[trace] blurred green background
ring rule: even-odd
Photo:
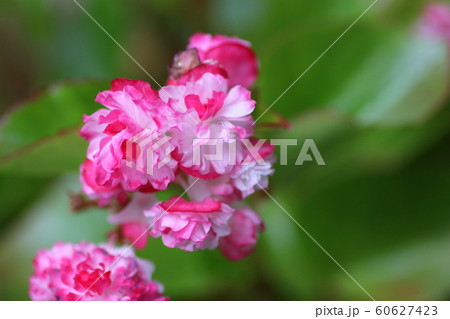
[[[447,300],[450,296],[450,154],[449,49],[442,41],[418,36],[417,23],[426,0],[380,0],[273,108],[260,122],[272,121],[278,111],[294,125],[291,130],[259,129],[259,136],[267,138],[299,138],[300,146],[290,148],[287,166],[278,166],[271,180],[270,193],[377,300]],[[124,77],[151,81],[72,0],[1,0],[0,5],[0,239],[0,300],[27,300],[31,261],[38,248],[49,248],[56,240],[103,242],[111,227],[106,221],[107,211],[92,209],[76,215],[70,212],[68,194],[80,191],[77,170],[85,155],[87,144],[77,135],[83,113],[89,114],[99,108],[93,101],[97,92],[106,89],[113,78]],[[235,0],[193,1],[159,0],[79,0],[80,4],[162,84],[167,78],[167,67],[174,53],[184,48],[190,35],[197,31],[235,35],[250,41],[260,58],[261,74],[254,90],[259,115],[371,4],[373,0]],[[174,300],[369,300],[368,296],[290,220],[280,208],[262,193],[251,197],[250,204],[263,215],[267,227],[253,255],[239,262],[229,262],[217,251],[202,251],[190,254],[163,246],[160,239],[150,240],[147,248],[137,254],[153,261],[156,266],[154,278],[164,284],[166,293]],[[303,141],[306,137],[314,139],[327,165],[322,167],[308,161],[303,166],[293,166]]]

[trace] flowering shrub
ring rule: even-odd
[[[187,49],[175,55],[167,85],[156,91],[147,82],[127,79],[116,79],[112,81],[111,89],[98,94],[96,101],[105,107],[83,118],[84,125],[79,133],[89,143],[86,160],[80,166],[80,180],[85,194],[99,206],[121,207],[108,217],[108,221],[119,226],[110,236],[110,242],[130,242],[137,249],[144,248],[149,237],[161,237],[164,246],[190,251],[219,248],[230,261],[242,259],[254,250],[259,233],[265,228],[257,213],[239,203],[256,190],[268,186],[268,176],[273,174],[273,146],[254,137],[254,120],[252,114],[255,104],[248,89],[254,82],[258,74],[258,61],[248,42],[235,38],[196,33],[192,36]],[[52,250],[39,252],[35,260],[35,273],[31,279],[30,296],[35,300],[164,300],[158,285],[150,280],[151,264],[136,258],[131,252],[121,257],[120,251],[104,246],[97,247],[86,242],[75,245],[58,243]],[[167,190],[172,183],[184,187],[184,192],[165,201],[158,201],[158,192]]]

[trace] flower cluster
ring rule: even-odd
[[[87,158],[81,166],[81,181],[84,193],[101,206],[109,205],[114,199],[124,208],[119,212],[111,215],[108,221],[119,226],[115,238],[126,239],[139,249],[145,247],[148,237],[160,237],[166,246],[190,251],[219,248],[230,260],[239,260],[253,251],[259,232],[264,228],[260,217],[240,202],[258,189],[268,187],[268,176],[273,173],[273,146],[254,137],[254,121],[251,115],[256,105],[248,88],[254,83],[258,74],[258,61],[249,43],[237,38],[197,33],[191,37],[187,49],[175,55],[166,86],[157,91],[144,81],[115,79],[110,90],[99,93],[96,100],[105,107],[84,118],[84,125],[80,132],[81,136],[89,142]],[[157,193],[166,190],[172,183],[183,187],[185,192],[161,203],[157,198]]]
[[[105,300],[117,301],[126,300],[138,301],[169,300],[161,294],[162,286],[150,278],[153,271],[153,264],[149,262],[136,257],[131,249],[110,247],[106,245],[96,246],[92,243],[82,242],[76,245],[68,243],[58,242],[49,250],[40,250],[34,260],[34,272],[30,280],[30,296],[32,300],[50,301]]]
[[[121,207],[108,217],[110,222],[117,225],[117,230],[110,234],[110,243],[98,246],[83,241],[77,245],[59,242],[49,250],[40,250],[34,260],[34,272],[30,280],[30,295],[33,300],[168,300],[162,293],[162,286],[151,279],[153,264],[136,257],[131,247],[114,248],[111,242],[127,240],[139,249],[145,248],[149,237],[160,237],[165,246],[190,251],[219,248],[230,261],[242,259],[253,251],[259,234],[265,228],[260,216],[241,202],[257,190],[268,186],[268,176],[273,173],[273,146],[254,137],[254,123],[252,115],[255,104],[248,89],[256,80],[258,73],[258,61],[249,43],[240,39],[199,33],[192,36],[187,49],[175,55],[166,85],[155,91],[148,82],[125,79],[114,79],[110,90],[99,93],[96,100],[105,107],[83,118],[84,124],[79,134],[89,142],[86,159],[80,167],[80,178],[84,193],[98,206]],[[173,184],[183,188],[184,192],[165,201],[158,201],[158,192],[164,191]]]

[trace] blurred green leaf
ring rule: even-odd
[[[448,92],[449,78],[448,52],[446,43],[440,40],[418,35],[401,33],[392,35],[386,35],[384,41],[351,78],[336,99],[330,103],[340,110],[354,114],[357,120],[363,124],[378,124],[401,125],[425,121],[430,115],[434,114]]]
[[[83,83],[60,84],[52,86],[33,99],[22,104],[3,117],[0,129],[0,171],[15,174],[48,175],[75,169],[81,163],[86,147],[81,137],[77,136],[82,120],[83,114],[90,114],[100,107],[94,101],[95,97],[99,91],[109,87],[105,84],[91,82]]]
[[[0,172],[11,175],[33,176],[38,177],[55,176],[59,174],[77,170],[85,158],[88,144],[77,134],[81,126],[77,126],[73,129],[68,130],[51,138],[47,138],[41,142],[30,147],[19,153],[14,153],[11,157],[6,157],[4,161],[0,163]]]
[[[366,5],[353,3],[353,15],[327,15],[329,8],[310,19],[292,19],[289,14],[301,13],[294,4],[283,4],[285,14],[274,8],[268,19],[279,28],[262,31],[258,29],[252,37],[261,60],[261,75],[259,80],[262,102],[269,107],[304,71],[308,70],[295,85],[291,88],[273,105],[273,109],[288,117],[293,116],[306,109],[333,107],[342,112],[353,115],[361,124],[404,125],[423,121],[432,116],[442,104],[448,92],[449,81],[449,71],[447,45],[443,41],[419,35],[417,21],[392,26],[392,22],[386,23],[381,15],[377,15],[378,11],[388,8],[380,3],[376,5],[363,17],[310,69],[311,64],[333,43],[371,2]],[[261,113],[264,108],[260,106],[257,112]]]
[[[445,212],[450,203],[448,195],[450,172],[446,147],[449,137],[450,107],[445,107],[430,121],[412,128],[384,128],[362,127],[347,117],[324,111],[312,112],[298,121],[293,121],[295,129],[282,135],[287,138],[298,138],[300,146],[305,138],[314,139],[327,165],[321,167],[309,161],[300,166],[293,166],[300,147],[289,150],[288,166],[277,166],[277,175],[272,179],[271,190],[274,198],[356,278],[376,298],[403,299],[432,299],[450,284],[446,281],[434,289],[429,288],[435,283],[438,270],[441,277],[448,277],[448,268],[439,266],[436,260],[445,246],[438,246],[432,251],[434,264],[428,265],[426,257],[420,259],[424,243],[435,240],[444,242],[450,228],[450,218]],[[339,268],[329,257],[306,236],[272,200],[268,199],[263,205],[259,199],[258,209],[264,216],[267,231],[263,241],[267,254],[267,273],[277,273],[280,277],[278,284],[284,287],[287,299],[362,299],[368,298]],[[405,272],[397,278],[404,281],[400,286],[391,280],[394,274],[385,271],[391,261],[394,266],[403,250],[412,245],[418,245],[415,257],[405,260]],[[384,267],[377,268],[376,260],[383,260]],[[386,293],[390,285],[397,286],[397,290]],[[416,287],[414,291],[400,288],[408,285]],[[368,275],[361,264],[371,268]],[[408,248],[412,254],[415,248]]]
[[[384,300],[447,300],[450,293],[450,270],[448,266],[450,259],[448,252],[450,245],[450,239],[447,232],[431,235],[429,239],[420,238],[407,242],[401,246],[360,261],[353,266],[354,271],[358,273],[358,280],[376,296],[380,296]],[[360,294],[356,286],[351,284],[347,278],[337,274],[336,279],[337,286],[340,287],[340,294],[351,298]]]
[[[2,207],[0,215],[0,233],[9,226],[11,222],[22,216],[23,211],[35,200],[41,195],[43,187],[48,184],[49,180],[48,178],[37,178],[13,176],[4,176],[0,174],[0,203],[2,203]]]

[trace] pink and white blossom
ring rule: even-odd
[[[251,48],[250,43],[236,37],[229,37],[221,35],[217,35],[213,36],[209,34],[197,33],[189,39],[188,49],[197,49],[201,62],[210,61],[215,62],[225,70],[228,76],[230,88],[236,85],[241,85],[245,87],[250,87],[255,81],[259,73],[258,60],[255,53]]]
[[[150,209],[158,202],[156,197],[154,194],[136,193],[127,205],[119,212],[109,216],[108,221],[113,224],[119,225],[119,237],[131,244],[137,249],[143,249],[147,245],[149,229],[152,221],[150,218],[144,216],[144,211]]]
[[[259,164],[255,161],[251,161],[251,162],[245,165],[237,166],[235,171],[231,175],[231,182],[235,189],[239,191],[242,199],[243,199],[254,193],[258,189],[264,189],[268,187],[268,177],[274,173],[271,162],[267,162],[263,164]]]
[[[231,231],[229,235],[220,239],[219,247],[222,253],[229,259],[235,261],[242,259],[254,251],[256,242],[258,238],[258,234],[264,230],[264,225],[260,216],[249,208],[242,208],[236,210],[232,218],[229,223]]]
[[[253,138],[252,141],[248,140],[246,144],[255,146],[259,144],[262,145],[258,148],[247,147],[243,162],[235,166],[233,171],[230,175],[231,183],[237,191],[241,194],[241,198],[243,199],[252,194],[258,189],[264,189],[268,187],[268,177],[274,173],[274,170],[272,166],[275,161],[275,157],[273,154],[274,150],[274,146],[267,142]]]
[[[150,211],[145,211],[145,215],[153,219],[153,227],[150,232],[150,235],[156,238],[161,237],[165,246],[172,248],[179,248],[188,251],[194,251],[202,249],[213,249],[217,247],[220,238],[230,234],[230,229],[228,225],[228,221],[231,217],[234,210],[226,204],[207,198],[199,202],[188,201],[181,197],[175,196],[165,202],[162,202],[155,206]]]
[[[97,246],[91,243],[85,242],[75,244],[58,242],[49,250],[39,250],[34,260],[34,272],[30,280],[30,296],[32,300],[51,301],[73,301],[77,300],[118,301],[132,300],[136,301],[143,300],[169,300],[162,295],[162,286],[150,278],[155,267],[150,262],[137,258],[131,249],[121,248],[115,248],[105,245]]]
[[[229,174],[226,174],[214,179],[204,180],[206,179],[199,179],[192,176],[188,176],[187,185],[183,181],[182,186],[187,189],[187,193],[190,199],[196,201],[201,201],[209,197],[222,202],[229,204],[242,199],[241,193],[231,184],[231,179]]]
[[[264,141],[253,138],[250,140],[246,140],[244,144],[255,146],[254,149],[246,145],[241,155],[242,161],[234,165],[232,171],[228,174],[224,174],[216,178],[205,180],[199,180],[194,183],[195,178],[190,176],[187,183],[179,180],[187,191],[190,198],[198,201],[203,199],[209,197],[228,203],[244,199],[259,189],[268,187],[268,177],[274,173],[273,164],[275,161],[274,150],[274,146]],[[192,185],[189,189],[187,185]]]
[[[200,79],[205,73],[217,74],[227,79],[228,79],[228,74],[217,62],[209,61],[201,62],[197,49],[193,48],[194,49],[189,49],[179,52],[175,55],[171,66],[169,70],[170,72],[170,76],[167,82],[167,85],[184,85],[188,82],[194,82]]]
[[[172,110],[159,99],[158,92],[153,90],[147,82],[121,79],[117,79],[113,81],[111,90],[102,92],[98,94],[96,101],[104,105],[108,109],[102,109],[89,116],[84,117],[85,124],[79,134],[89,142],[87,158],[90,162],[90,179],[94,181],[97,186],[109,189],[121,188],[127,192],[164,190],[174,180],[177,162],[169,156],[174,147],[169,143],[155,148],[151,147],[164,137],[174,124],[171,118]],[[158,165],[160,161],[169,159],[165,165]],[[140,137],[143,131],[147,136]],[[82,183],[86,184],[86,179],[82,179]],[[127,149],[129,144],[130,146],[128,154]],[[97,195],[102,198],[107,196]],[[136,141],[136,137],[142,138]],[[140,143],[143,139],[145,144]]]
[[[242,86],[236,86],[228,90],[228,83],[222,76],[206,73],[198,81],[188,82],[184,85],[172,85],[164,87],[160,92],[161,99],[173,108],[176,113],[177,127],[172,131],[171,142],[175,148],[174,156],[179,162],[179,166],[186,174],[205,179],[216,178],[224,174],[230,173],[235,163],[241,161],[243,147],[239,141],[253,135],[253,119],[251,115],[255,105],[255,101],[251,99],[250,92]],[[219,159],[211,159],[211,154],[218,154]],[[236,158],[230,162],[231,155]],[[230,145],[237,143],[237,147]],[[235,153],[230,155],[230,151]]]
[[[117,199],[119,203],[125,203],[128,198],[127,194],[123,189],[118,179],[111,183],[109,187],[102,186],[97,183],[96,176],[96,171],[93,162],[88,159],[86,159],[80,167],[80,181],[82,185],[83,191],[92,200],[98,200],[98,205],[102,206],[110,203],[113,199]]]
[[[235,37],[197,33],[190,38],[187,50],[177,53],[169,70],[170,75],[166,85],[156,92],[147,82],[124,79],[114,79],[110,90],[99,93],[96,100],[105,107],[83,119],[85,123],[79,134],[89,142],[87,157],[80,169],[83,192],[104,207],[116,199],[122,209],[107,219],[118,227],[111,234],[110,239],[132,243],[140,250],[146,246],[149,237],[161,237],[165,246],[192,251],[219,247],[230,260],[240,260],[253,250],[258,234],[264,228],[260,217],[248,208],[232,209],[240,206],[240,202],[258,189],[268,187],[268,177],[273,174],[274,146],[253,137],[255,124],[252,115],[256,104],[248,89],[258,77],[258,61],[248,42]],[[73,298],[83,286],[81,278],[87,282],[108,266],[98,258],[89,262],[88,275],[84,273],[71,281],[64,277],[63,295],[54,298]],[[106,251],[103,255],[114,254],[104,247],[92,248],[89,244],[84,243],[77,245],[59,244],[50,252],[40,253],[42,258],[65,251],[71,252],[78,258],[80,250],[88,250],[87,257],[101,250]],[[159,203],[154,193],[166,190],[172,182],[185,188],[188,200],[178,196]],[[100,300],[110,287],[113,275],[108,273],[99,280],[89,298]],[[55,258],[56,268],[60,261]],[[57,293],[53,290],[45,293]]]

